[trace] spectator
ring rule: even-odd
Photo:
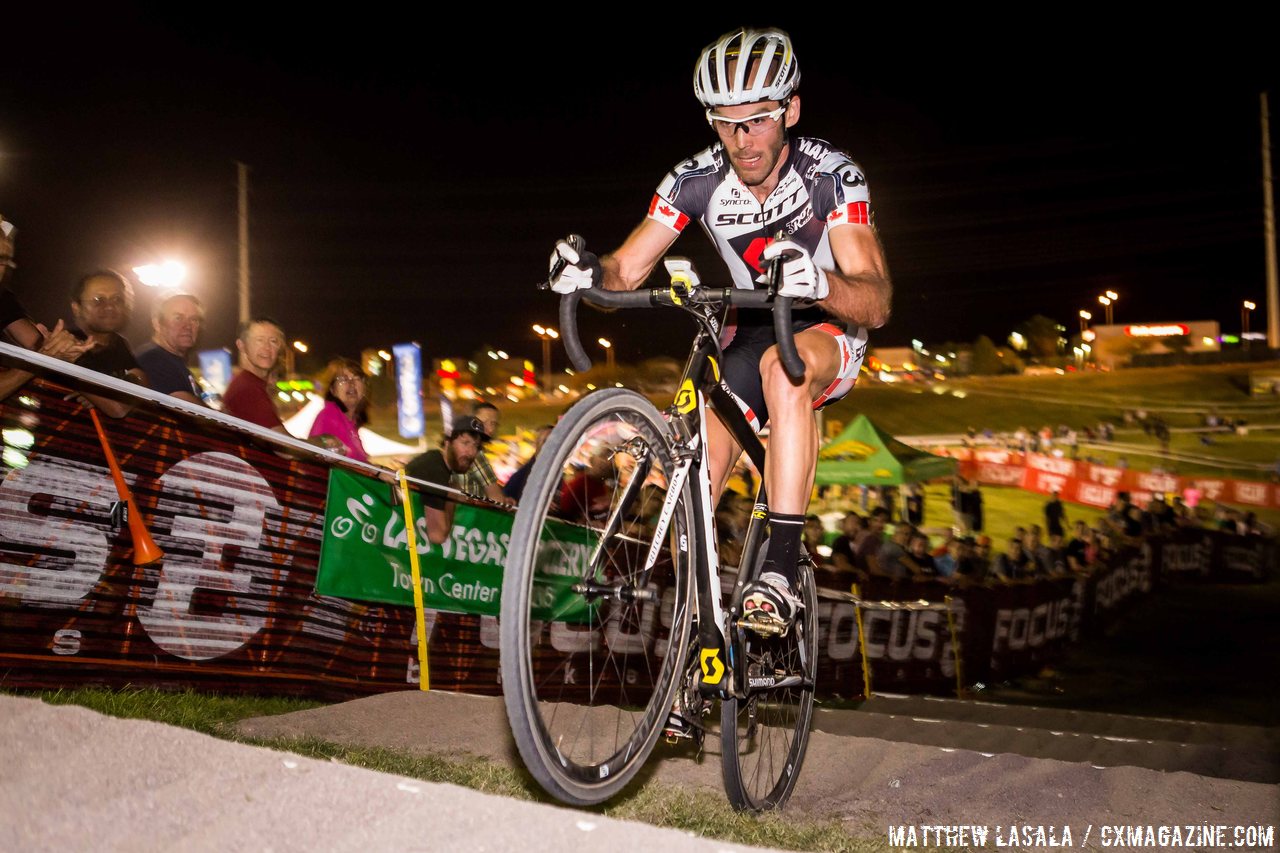
[[[979,533],[983,531],[985,525],[984,516],[984,501],[982,491],[976,479],[970,481],[971,491],[970,499],[972,523],[974,531]]]
[[[865,565],[856,554],[855,550],[860,539],[864,537],[867,531],[864,519],[854,511],[848,511],[841,521],[841,535],[836,538],[832,545],[831,563],[834,568],[841,571],[853,571],[859,569],[865,569]]]
[[[177,293],[168,296],[157,302],[152,312],[153,340],[136,352],[136,358],[152,389],[190,403],[204,405],[196,381],[187,366],[187,355],[197,342],[203,320],[203,307],[197,298],[189,294]]]
[[[1065,532],[1065,525],[1069,523],[1067,519],[1064,506],[1059,496],[1059,490],[1055,488],[1051,494],[1051,498],[1044,506],[1044,514],[1046,522],[1046,530],[1050,536],[1054,535],[1063,536]]]
[[[870,572],[877,572],[879,568],[879,552],[885,543],[884,532],[888,519],[887,510],[883,507],[876,507],[868,518],[867,531],[855,545],[855,567],[864,568]]]
[[[488,437],[481,422],[469,414],[455,418],[441,448],[431,450],[411,460],[405,469],[407,475],[439,486],[457,488],[463,476],[469,470]],[[423,501],[428,537],[431,542],[438,545],[446,540],[452,528],[456,503],[439,492],[423,492]]]
[[[991,562],[991,538],[985,535],[977,537],[973,547],[974,565],[976,569],[980,570],[979,574],[975,575],[975,579],[982,580],[988,576]]]
[[[1042,546],[1036,558],[1044,573],[1049,576],[1058,576],[1068,573],[1065,547],[1062,534],[1049,534],[1047,545]]]
[[[338,442],[344,455],[356,461],[368,462],[368,455],[359,436],[359,428],[368,422],[368,379],[358,361],[346,358],[332,359],[317,381],[317,386],[324,389],[324,407],[313,422],[309,435],[313,439],[331,436]]]
[[[561,517],[575,521],[600,520],[606,516],[610,505],[611,492],[610,485],[614,475],[611,450],[607,448],[599,448],[593,453],[587,466],[565,483],[561,490],[558,504]]]
[[[875,572],[896,580],[903,580],[918,574],[917,568],[908,553],[908,547],[915,530],[912,526],[904,522],[896,525],[889,541],[884,543],[876,557]]]
[[[928,536],[916,530],[911,534],[908,550],[908,554],[918,576],[929,577],[934,577],[938,575],[934,558],[929,552],[929,541]]]
[[[945,551],[940,555],[934,558],[934,566],[936,574],[942,578],[950,578],[956,575],[962,553],[964,538],[953,537],[948,540]]]
[[[464,478],[463,491],[507,505],[514,505],[514,500],[505,494],[485,454],[481,452]],[[473,406],[473,416],[482,423],[488,436],[492,437],[496,436],[500,421],[499,409],[491,403],[480,401]]]
[[[146,385],[146,379],[126,340],[118,333],[129,323],[133,305],[133,288],[125,277],[111,270],[101,270],[80,278],[71,291],[71,309],[76,324],[67,330],[79,340],[87,342],[93,347],[76,361],[80,366],[108,375]],[[93,395],[89,399],[92,404],[111,417],[123,417],[134,407],[131,401]]]
[[[1087,524],[1083,521],[1077,521],[1074,526],[1074,536],[1067,544],[1064,552],[1067,566],[1071,571],[1078,572],[1087,571],[1092,562],[1090,558],[1090,532]]]
[[[553,426],[548,424],[538,428],[535,434],[534,451],[533,455],[514,472],[502,488],[504,495],[513,502],[518,502],[522,495],[530,471],[539,453],[552,430]]]
[[[0,215],[0,328],[13,342],[27,349],[69,362],[75,362],[90,348],[89,344],[78,340],[66,330],[60,320],[51,331],[32,321],[13,293],[3,286],[10,270],[16,268],[14,257],[16,228]],[[0,367],[0,400],[4,399],[35,376],[32,372],[16,367]]]
[[[925,499],[922,487],[918,484],[908,484],[904,504],[904,511],[907,522],[918,527],[924,523]]]
[[[239,355],[239,370],[228,385],[223,395],[224,411],[238,418],[285,435],[289,434],[278,415],[269,386],[287,342],[285,333],[281,325],[270,318],[258,317],[241,324],[236,344]],[[341,442],[329,442],[336,450]]]
[[[828,563],[819,551],[819,546],[825,545],[825,530],[821,520],[816,514],[806,514],[802,532],[802,542],[815,567],[823,567]]]
[[[1005,551],[997,556],[991,566],[990,577],[1008,581],[1025,579],[1034,576],[1034,564],[1024,550],[1022,541],[1016,537],[1009,539]]]
[[[1166,532],[1176,526],[1176,521],[1173,508],[1167,503],[1163,493],[1154,493],[1151,500],[1147,505],[1144,517],[1147,523],[1148,532],[1155,533]]]

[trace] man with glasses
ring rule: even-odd
[[[195,296],[179,293],[170,295],[156,303],[152,311],[153,341],[136,352],[137,362],[145,373],[152,389],[198,405],[204,405],[195,379],[187,366],[187,357],[198,339],[203,320],[203,306]]]
[[[779,30],[739,29],[724,36],[703,50],[695,68],[694,90],[719,141],[675,167],[660,184],[644,220],[615,252],[601,257],[575,250],[568,240],[558,243],[552,257],[553,291],[564,293],[591,286],[620,291],[640,287],[688,223],[698,219],[728,266],[736,288],[754,289],[772,259],[782,259],[781,295],[808,301],[810,307],[795,306],[796,346],[807,367],[803,380],[794,383],[780,366],[769,312],[739,310],[728,328],[722,375],[749,421],[757,428],[772,423],[765,477],[770,501],[770,536],[762,578],[744,591],[743,607],[776,624],[789,624],[801,603],[793,592],[802,528],[815,472],[818,438],[813,409],[842,398],[853,386],[866,348],[866,330],[884,325],[889,315],[891,288],[882,249],[871,221],[867,183],[859,166],[823,140],[790,136],[800,117],[799,69],[788,34]],[[708,421],[708,450],[715,500],[740,449],[718,419]]]
[[[89,343],[94,347],[78,359],[78,365],[109,375],[146,385],[146,379],[127,342],[119,333],[130,321],[133,303],[133,292],[130,283],[119,273],[109,270],[101,270],[82,277],[71,289],[71,308],[75,325],[68,330],[78,339]],[[95,396],[90,401],[110,417],[122,417],[132,409],[132,402]]]

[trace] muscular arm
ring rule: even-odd
[[[603,288],[607,290],[634,290],[644,282],[679,234],[667,226],[646,218],[628,237],[616,251],[600,258],[601,265],[604,275]]]
[[[826,272],[830,290],[828,297],[821,302],[822,307],[835,316],[862,327],[875,328],[883,326],[889,319],[892,294],[892,287],[879,239],[870,225],[847,224],[832,228],[829,233],[829,239],[838,270]]]

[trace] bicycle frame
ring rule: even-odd
[[[733,612],[727,614],[721,581],[718,543],[715,530],[706,430],[708,411],[715,412],[760,472],[764,470],[765,449],[720,378],[719,323],[710,310],[689,310],[701,324],[682,374],[675,402],[666,411],[674,438],[673,456],[680,460],[671,477],[644,570],[651,570],[667,533],[686,479],[695,464],[699,471],[692,497],[693,533],[701,539],[694,568],[701,694],[715,698],[748,694],[746,678],[728,652],[731,646],[728,630]],[[736,601],[739,590],[753,578],[767,511],[767,495],[762,479],[757,491],[731,601]],[[643,471],[633,476],[614,516],[606,524],[606,531],[612,531],[643,479]]]

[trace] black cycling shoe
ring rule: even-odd
[[[742,617],[739,624],[764,636],[785,636],[793,623],[796,615],[804,606],[802,601],[792,592],[790,583],[785,576],[776,572],[765,572],[757,580],[750,583],[744,588],[742,603]]]

